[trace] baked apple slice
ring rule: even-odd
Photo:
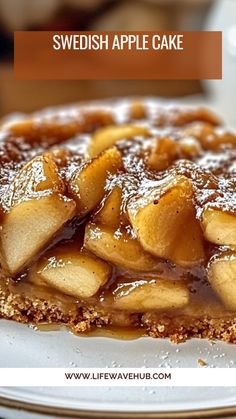
[[[14,205],[30,199],[38,199],[51,193],[63,194],[65,189],[64,184],[59,175],[57,167],[49,152],[47,154],[33,158],[32,160],[22,167],[16,175],[13,181],[5,192],[1,197],[1,204],[6,212],[11,209]]]
[[[208,272],[208,277],[210,284],[224,304],[229,310],[236,311],[236,253],[230,251],[225,253],[220,254],[212,259],[209,263]]]
[[[195,157],[201,153],[201,148],[200,144],[196,139],[192,138],[182,138],[177,141],[171,138],[167,137],[162,137],[153,141],[153,146],[151,147],[147,162],[148,166],[153,170],[161,171],[165,170],[173,164],[176,160],[181,159],[191,159]]]
[[[30,119],[22,119],[18,121],[8,122],[3,125],[3,130],[9,132],[16,137],[22,137],[29,142],[36,142],[40,144],[46,140],[47,144],[58,144],[77,135],[82,132],[89,132],[93,131],[99,127],[110,125],[114,123],[112,113],[105,110],[100,110],[96,112],[91,112],[88,110],[82,111],[73,110],[71,114],[69,113],[65,116],[63,109],[56,116],[53,111],[49,114],[45,115],[37,115]]]
[[[226,130],[221,128],[217,129],[209,123],[205,122],[198,122],[190,125],[183,129],[181,133],[184,137],[190,137],[197,139],[203,148],[203,149],[217,151],[221,149],[222,147],[225,148],[225,146],[235,148],[236,144],[236,135],[232,132]]]
[[[96,158],[86,163],[73,176],[70,182],[70,190],[77,201],[79,212],[84,215],[94,209],[98,205],[105,195],[105,186],[108,175],[116,173],[122,167],[122,160],[121,155],[117,148],[114,147],[107,150]]]
[[[23,119],[20,121],[8,124],[3,127],[6,130],[10,131],[10,133],[17,137],[21,137],[25,138],[29,142],[36,142],[40,143],[42,138],[43,139],[52,144],[56,144],[71,138],[80,132],[81,132],[81,122],[74,120],[69,121],[65,122],[54,120],[46,120],[39,125],[35,119]]]
[[[148,195],[133,202],[128,205],[128,212],[131,223],[136,233],[141,244],[146,251],[158,257],[170,260],[179,265],[188,267],[203,262],[205,256],[204,253],[203,236],[200,225],[196,219],[193,198],[192,187],[190,182],[185,176],[177,176],[176,178],[169,181],[160,188],[154,189]]]
[[[124,283],[119,284],[113,293],[114,297],[114,308],[122,310],[128,310],[134,312],[143,312],[151,310],[155,310],[176,309],[181,308],[187,305],[189,300],[189,293],[188,289],[184,283],[180,281],[174,281],[161,278],[149,281],[145,280],[138,280],[131,283]]]
[[[211,242],[220,245],[224,245],[234,247],[236,246],[236,214],[229,213],[211,208],[208,208],[203,211],[201,222],[205,238]]]
[[[156,170],[161,171],[167,169],[176,159],[181,157],[180,151],[180,147],[178,143],[172,139],[167,137],[163,137],[153,141],[153,146],[150,151],[150,154],[148,160],[148,165],[152,170]]]
[[[114,145],[118,141],[124,139],[130,139],[136,136],[142,136],[146,137],[150,135],[149,131],[146,127],[128,124],[129,125],[118,125],[110,126],[102,128],[95,133],[92,138],[89,148],[89,153],[92,158],[97,155],[106,149]]]
[[[30,276],[31,283],[32,282],[42,286],[48,286],[57,290],[67,295],[80,298],[89,298],[96,294],[100,287],[106,283],[110,277],[111,273],[111,267],[106,262],[87,252],[79,249],[69,249],[65,250],[55,250],[55,256],[43,257],[32,270]]]
[[[158,261],[153,257],[143,250],[138,241],[125,234],[118,231],[114,233],[114,231],[104,226],[99,226],[90,222],[86,227],[85,233],[84,244],[86,248],[99,257],[125,269],[130,269],[136,271],[154,271],[158,269]]]
[[[119,186],[115,186],[108,195],[105,200],[100,210],[96,215],[94,219],[96,224],[97,224],[109,227],[114,229],[115,230],[120,226],[121,218],[122,195],[122,190]]]
[[[2,218],[0,237],[0,247],[1,261],[3,266],[7,272],[13,275],[17,273],[31,261],[47,244],[57,232],[68,220],[74,216],[76,205],[74,201],[63,196],[64,186],[59,176],[55,163],[48,157],[41,156],[34,159],[21,169],[14,180],[2,201],[5,211]]]

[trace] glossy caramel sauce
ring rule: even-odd
[[[224,128],[215,128],[219,123],[216,117],[207,111],[165,107],[151,103],[141,104],[123,103],[119,102],[107,105],[83,109],[74,107],[40,112],[32,116],[31,121],[20,128],[9,125],[2,128],[0,147],[0,200],[2,221],[11,210],[14,200],[9,199],[10,194],[14,197],[18,191],[12,189],[12,185],[20,169],[35,156],[50,152],[53,156],[64,185],[63,194],[64,198],[71,198],[70,184],[72,177],[89,163],[88,149],[93,133],[101,127],[114,124],[130,123],[148,127],[150,134],[148,138],[138,136],[130,140],[122,139],[116,145],[122,156],[123,169],[114,174],[108,174],[105,189],[105,198],[116,186],[122,189],[121,223],[114,233],[118,237],[124,234],[134,239],[135,234],[127,218],[127,206],[140,199],[145,200],[146,192],[155,190],[156,201],[158,189],[161,197],[163,193],[162,185],[168,180],[182,175],[190,179],[193,187],[196,217],[200,219],[203,208],[208,207],[222,210],[234,214],[236,210],[236,135],[227,132]],[[30,281],[30,272],[38,259],[47,255],[57,255],[58,251],[65,248],[77,251],[83,248],[84,227],[87,222],[96,219],[96,215],[103,206],[102,200],[93,211],[84,217],[79,212],[62,228],[36,257],[31,260],[27,267],[13,278],[4,280],[11,292],[50,300],[70,311],[76,310],[76,306],[92,306],[110,313],[114,311],[113,322],[117,328],[92,331],[93,337],[102,335],[132,339],[143,334],[141,330],[131,331],[128,327],[119,334],[119,326],[126,326],[123,317],[118,318],[114,305],[114,300],[119,284],[131,284],[150,281],[156,278],[167,278],[174,281],[185,281],[190,292],[190,299],[186,308],[167,310],[171,316],[186,315],[198,317],[205,313],[217,317],[229,312],[225,308],[211,287],[207,279],[206,265],[211,256],[221,252],[221,248],[206,241],[204,242],[205,260],[196,266],[185,268],[165,260],[158,260],[156,269],[152,272],[138,272],[122,268],[112,263],[112,274],[108,282],[102,286],[95,296],[83,300],[62,293],[48,286],[36,285]],[[159,162],[157,158],[157,168],[153,167],[153,161],[150,156],[160,156],[160,143],[165,149]],[[47,330],[48,326],[41,325],[39,330]],[[163,138],[169,138],[166,143]]]
[[[90,338],[97,337],[108,338],[120,340],[135,340],[142,337],[146,336],[144,329],[140,328],[116,327],[105,327],[101,328],[97,328],[82,333],[78,333],[79,336],[84,337],[92,337]],[[45,323],[41,323],[34,327],[34,329],[43,332],[52,332],[64,330],[64,326],[56,323],[51,324]]]

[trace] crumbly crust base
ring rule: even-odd
[[[32,323],[36,325],[41,323],[66,325],[71,330],[77,334],[89,332],[94,328],[115,327],[111,314],[99,311],[94,307],[90,306],[86,307],[82,306],[72,310],[66,310],[64,307],[37,297],[33,298],[13,293],[0,287],[0,318],[16,321],[22,323]],[[192,338],[206,338],[212,340],[220,340],[232,343],[236,343],[236,317],[212,318],[205,316],[199,319],[188,316],[170,317],[166,315],[151,312],[143,314],[127,314],[128,319],[127,323],[130,329],[139,329],[144,330],[142,334],[156,338],[168,338],[175,343],[180,343]]]

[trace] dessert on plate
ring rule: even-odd
[[[82,333],[98,328],[102,329],[137,330],[142,334],[154,337],[167,337],[178,343],[192,336],[236,342],[236,135],[224,127],[218,117],[206,109],[169,105],[150,99],[132,100],[119,100],[48,109],[13,120],[3,121],[0,132],[0,205],[1,209],[0,250],[1,271],[0,284],[0,317],[24,323],[42,324],[58,323],[69,327],[74,333]]]

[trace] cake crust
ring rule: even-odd
[[[0,300],[4,302],[0,306],[0,316],[6,319],[15,321],[26,324],[58,324],[66,327],[76,334],[87,333],[91,332],[96,328],[114,328],[115,331],[117,327],[112,325],[112,318],[111,314],[98,311],[93,307],[88,307],[78,306],[76,310],[70,311],[61,308],[47,300],[36,298],[25,297],[19,294],[14,294],[6,290],[4,292],[0,287]],[[147,313],[143,315],[134,314],[129,317],[125,327],[129,329],[138,329],[140,332],[140,336],[149,336],[153,338],[168,338],[174,343],[182,343],[191,338],[205,338],[211,340],[222,340],[229,343],[236,343],[236,316],[215,319],[203,316],[201,319],[183,316],[174,319],[166,316]]]

